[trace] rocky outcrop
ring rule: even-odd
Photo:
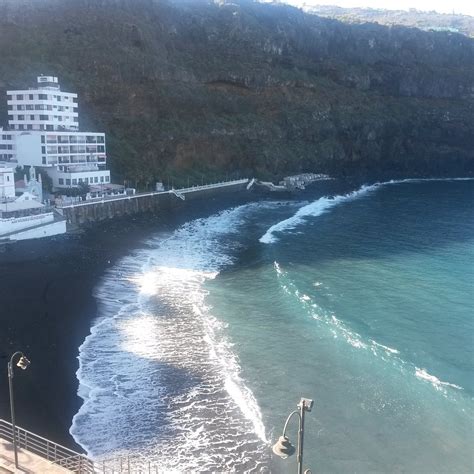
[[[208,179],[246,174],[271,179],[295,172],[311,171],[343,175],[375,175],[404,176],[472,173],[474,166],[474,39],[448,32],[424,32],[413,28],[380,26],[375,24],[351,25],[309,14],[287,6],[240,1],[229,2],[130,0],[0,0],[0,50],[0,91],[29,85],[38,73],[59,75],[65,89],[78,90],[83,128],[101,128],[109,134],[108,152],[115,179],[126,179],[140,185],[158,178],[200,182],[204,174]],[[0,102],[0,118],[6,122],[5,99]]]

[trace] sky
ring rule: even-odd
[[[379,8],[397,10],[407,10],[411,8],[424,11],[430,11],[434,10],[440,13],[459,13],[474,16],[474,0],[384,0],[282,0],[286,3],[298,6],[302,6],[306,3],[308,5],[336,5],[342,7],[360,7]]]

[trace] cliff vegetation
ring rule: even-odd
[[[400,176],[467,175],[474,171],[474,40],[465,35],[375,24],[350,24],[310,14],[288,6],[257,3],[243,0],[229,2],[134,0],[0,0],[0,123],[7,124],[5,90],[30,86],[39,73],[59,76],[64,89],[79,92],[81,128],[108,133],[108,156],[114,180],[144,187],[156,180],[190,183],[241,175],[274,178],[301,171],[321,172],[342,176]]]

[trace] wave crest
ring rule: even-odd
[[[375,190],[380,185],[379,183],[371,185],[365,185],[357,190],[345,195],[340,195],[332,197],[323,197],[314,202],[300,208],[293,216],[278,223],[270,227],[264,235],[258,240],[262,243],[268,244],[276,242],[278,239],[273,235],[277,232],[282,232],[293,229],[305,222],[306,218],[311,216],[316,217],[321,215],[338,205],[345,202],[351,201]]]

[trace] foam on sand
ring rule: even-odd
[[[185,224],[166,238],[150,239],[144,248],[125,258],[110,270],[97,291],[101,318],[97,322],[79,350],[79,394],[84,401],[69,431],[90,456],[97,459],[126,455],[138,456],[165,472],[230,471],[249,472],[265,461],[268,450],[265,428],[257,401],[241,376],[239,362],[226,335],[226,328],[206,303],[206,282],[214,278],[224,266],[233,263],[228,250],[229,234],[237,231],[244,217],[253,207],[261,208],[263,204],[253,203]]]

